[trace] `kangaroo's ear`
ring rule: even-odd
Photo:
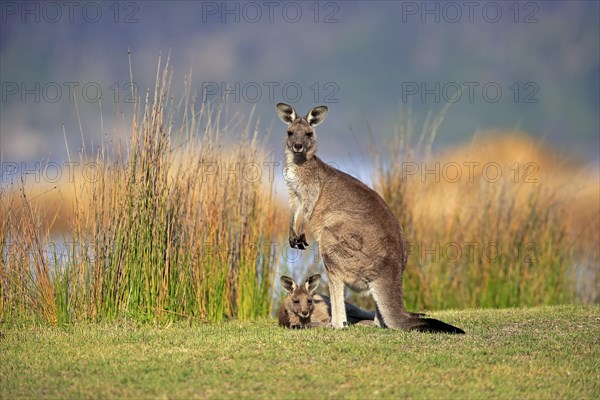
[[[276,107],[278,115],[283,122],[289,125],[290,124],[296,120],[297,116],[297,115],[293,107],[287,104],[283,103],[278,103]]]
[[[295,281],[291,278],[287,276],[283,275],[282,275],[280,279],[281,283],[283,287],[288,293],[292,293],[297,289],[297,285]]]
[[[328,112],[328,108],[325,106],[319,106],[311,109],[308,113],[306,117],[307,120],[310,125],[314,127],[318,125],[323,122]]]
[[[320,274],[316,274],[311,276],[306,280],[305,285],[306,290],[310,293],[312,293],[316,290],[319,285],[321,277],[321,275]]]

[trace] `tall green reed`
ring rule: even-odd
[[[79,320],[99,320],[125,317],[143,321],[167,321],[184,318],[215,321],[227,318],[252,319],[269,315],[273,305],[273,287],[280,258],[275,247],[267,245],[275,238],[278,212],[273,196],[273,183],[263,173],[258,180],[242,175],[242,168],[250,164],[263,169],[271,159],[257,126],[238,121],[231,136],[223,123],[220,108],[194,102],[188,78],[179,108],[171,92],[171,69],[169,65],[162,67],[159,62],[154,90],[136,103],[129,137],[124,144],[112,149],[104,144],[91,160],[81,153],[82,166],[93,162],[96,173],[94,182],[73,182],[76,200],[68,253],[60,263],[50,265],[49,260],[56,255],[40,253],[43,243],[49,240],[48,230],[35,222],[35,212],[15,214],[10,205],[3,201],[6,212],[15,218],[3,220],[0,233],[2,241],[10,240],[18,252],[3,252],[0,316],[32,315],[54,325]]]

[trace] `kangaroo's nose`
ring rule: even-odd
[[[305,318],[309,316],[309,312],[304,313],[303,311],[301,314],[301,316]]]
[[[293,146],[294,150],[298,152],[302,151],[303,147],[304,146],[300,143],[295,143]]]

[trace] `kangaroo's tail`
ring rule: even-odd
[[[445,333],[464,334],[465,332],[461,329],[441,321],[431,318],[425,318],[417,314],[406,312],[404,308],[402,296],[402,285],[401,274],[395,274],[378,280],[371,283],[370,287],[376,303],[377,322],[381,326],[396,329],[400,329],[408,331],[431,332]]]
[[[393,325],[387,323],[386,320],[377,306],[377,318],[381,326],[385,328],[399,328],[403,330],[433,333],[465,334],[464,330],[436,319],[430,318],[422,318],[424,314],[405,312],[400,313],[397,317],[392,319]]]
[[[430,318],[420,318],[410,317],[403,322],[403,327],[407,330],[412,330],[422,332],[437,333],[466,334],[463,330],[459,328],[436,319]]]
[[[364,310],[350,303],[345,302],[345,308],[346,312],[347,322],[351,325],[355,324],[361,321],[374,321],[375,317],[375,313],[370,311]],[[329,309],[331,315],[331,309],[330,298],[327,296],[321,296],[326,303]]]

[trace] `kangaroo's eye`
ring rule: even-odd
[[[288,136],[292,136],[293,134],[293,132],[291,131],[287,131]]]
[[[312,304],[313,302],[312,298],[311,300],[310,298],[308,301],[308,304]]]
[[[295,304],[299,304],[301,302],[298,300],[293,300],[294,305]]]
[[[311,131],[309,132],[308,133],[307,131],[306,136],[311,137],[313,136],[313,132]]]

